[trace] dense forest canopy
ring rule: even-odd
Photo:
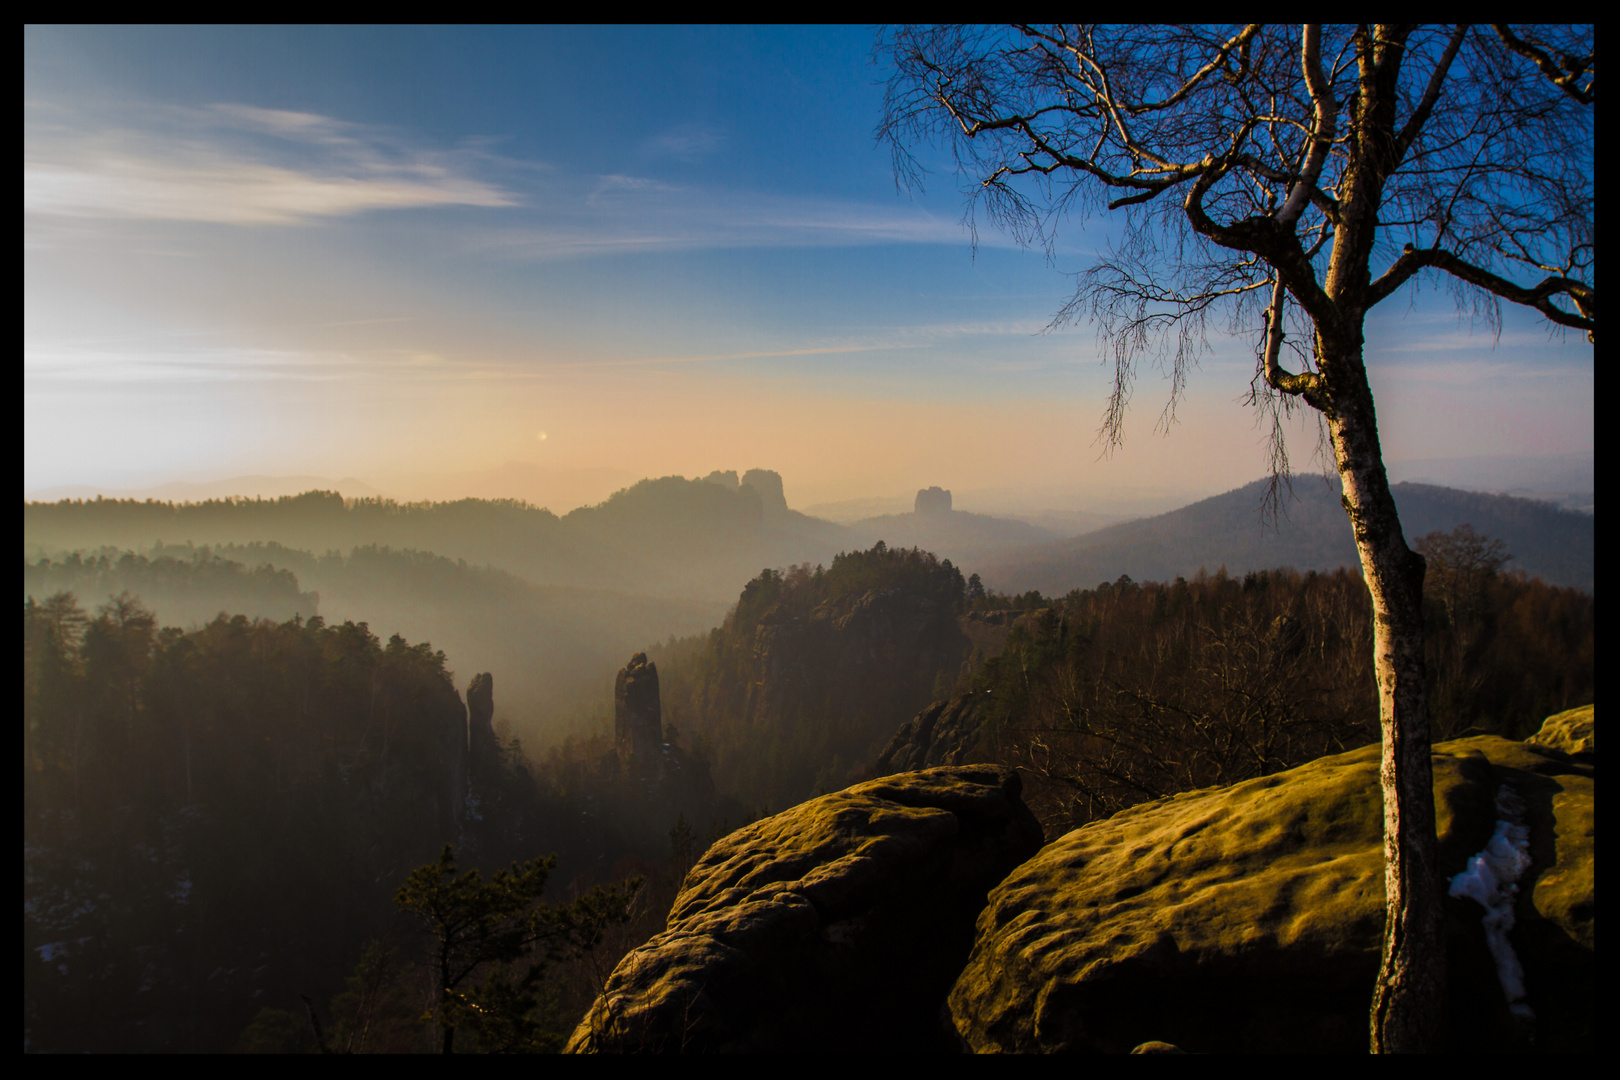
[[[301,994],[332,1002],[334,1032],[367,1049],[424,1049],[422,968],[411,962],[418,944],[392,901],[410,874],[453,842],[468,866],[491,868],[557,853],[554,892],[567,902],[598,884],[651,873],[655,885],[608,944],[619,955],[655,930],[701,835],[711,835],[712,790],[700,761],[691,761],[693,806],[626,790],[608,763],[592,761],[583,782],[531,765],[518,741],[497,731],[481,751],[441,650],[394,635],[385,643],[363,623],[221,617],[192,631],[165,627],[127,592],[88,614],[70,592],[24,601],[25,1048],[37,1051],[131,1051],[313,1048],[300,1022],[288,1024]],[[531,997],[539,1027],[523,1027],[522,1046],[555,1046],[595,994],[597,968],[581,958],[539,982],[499,965],[480,975]],[[355,1024],[381,1000],[392,1036],[361,1037]]]
[[[464,795],[457,773],[457,738],[465,739],[465,714],[438,652],[394,637],[384,644],[362,624],[327,625],[318,617],[281,623],[223,617],[194,632],[163,628],[127,594],[88,616],[71,595],[61,593],[24,605],[25,947],[40,961],[30,967],[26,1035],[35,1050],[204,1049],[251,1017],[253,999],[321,982],[326,968],[370,930],[383,880],[428,858],[457,829]]]

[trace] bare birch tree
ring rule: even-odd
[[[894,150],[897,178],[913,184],[923,176],[912,148],[943,140],[970,183],[969,222],[982,213],[1022,242],[1052,244],[1060,222],[1105,210],[1119,213],[1118,242],[1080,278],[1079,290],[1055,321],[1091,318],[1108,344],[1116,378],[1101,424],[1104,443],[1117,446],[1138,361],[1156,359],[1171,375],[1170,418],[1210,327],[1254,336],[1257,360],[1252,399],[1272,417],[1274,478],[1289,476],[1281,417],[1301,403],[1317,411],[1326,430],[1373,606],[1375,667],[1381,714],[1387,909],[1382,961],[1371,1010],[1371,1049],[1382,1052],[1437,1049],[1443,1037],[1445,973],[1423,653],[1422,558],[1406,545],[1386,476],[1363,354],[1363,324],[1371,308],[1425,278],[1447,286],[1463,306],[1498,329],[1502,301],[1532,307],[1554,326],[1595,334],[1594,159],[1594,32],[1592,26],[1013,26],[1000,28],[906,27],[882,32],[876,54],[891,70],[880,134]]]

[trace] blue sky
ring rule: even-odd
[[[883,95],[869,28],[331,29],[27,28],[25,33],[24,492],[68,484],[126,487],[254,473],[353,476],[402,497],[451,494],[457,480],[501,469],[540,487],[508,492],[543,499],[544,475],[600,469],[629,477],[759,466],[782,471],[791,504],[900,493],[930,484],[1079,508],[1103,493],[1217,492],[1261,474],[1265,452],[1252,414],[1238,403],[1254,367],[1250,341],[1214,339],[1168,437],[1154,434],[1166,384],[1144,372],[1125,449],[1100,461],[1093,437],[1111,376],[1086,325],[1041,334],[1106,232],[1069,228],[1052,262],[985,228],[972,252],[956,177],[936,171],[925,192],[897,191],[887,151],[873,141]],[[1391,301],[1369,321],[1369,355],[1389,459],[1591,452],[1593,349],[1577,336],[1551,339],[1537,319],[1511,311],[1500,339],[1459,319],[1444,292]]]

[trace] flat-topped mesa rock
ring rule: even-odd
[[[979,919],[975,950],[948,998],[952,1021],[968,1047],[976,1052],[1122,1052],[1159,1040],[1192,1052],[1365,1052],[1368,1038],[1368,1008],[1379,962],[1385,910],[1379,747],[1374,745],[1261,778],[1139,805],[1053,841],[996,887]],[[1507,938],[1522,965],[1523,1000],[1511,1002],[1486,940],[1481,902],[1452,895],[1447,904],[1449,1047],[1452,1051],[1592,1051],[1594,1047],[1594,759],[1539,745],[1577,724],[1566,712],[1528,744],[1485,735],[1433,747],[1439,870],[1453,881],[1488,845],[1499,860],[1507,813],[1522,817],[1531,864],[1502,902],[1516,921]]]
[[[750,488],[759,494],[762,508],[767,515],[787,511],[787,507],[781,475],[773,470],[750,469],[741,477],[740,486]]]
[[[917,491],[914,506],[914,514],[926,516],[948,516],[952,510],[952,496],[950,490],[935,486]]]
[[[626,956],[567,1045],[570,1052],[705,1052],[894,1053],[953,1049],[955,1040],[941,1025],[941,1006],[972,945],[974,920],[992,886],[1041,847],[1041,828],[1021,799],[1017,772],[997,765],[917,771],[872,781],[809,801],[717,840],[690,871],[669,915],[666,930]]]
[[[645,653],[635,653],[627,665],[618,672],[615,683],[615,743],[622,775],[645,781],[657,781],[663,778],[663,735],[661,702],[656,665],[648,660]]]
[[[492,725],[494,708],[492,675],[486,672],[476,675],[467,688],[468,732],[468,764],[469,782],[475,791],[491,782],[499,771],[499,744]]]

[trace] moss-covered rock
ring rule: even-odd
[[[944,999],[972,947],[975,920],[991,888],[1042,845],[1041,827],[1021,801],[1017,772],[996,765],[930,769],[873,780],[805,803],[733,833],[714,844],[690,872],[669,914],[666,931],[626,956],[569,1042],[570,1051],[664,1051],[895,1052],[946,1048],[948,1031],[940,1022]]]
[[[1148,1041],[1168,1041],[1189,1051],[1363,1051],[1367,1046],[1368,1010],[1380,953],[1384,898],[1379,750],[1376,745],[1229,787],[1196,791],[1134,808],[1056,839],[995,889],[982,915],[973,954],[948,999],[953,1022],[970,1048],[981,1052],[1126,1052]],[[1433,749],[1441,870],[1456,875],[1493,834],[1497,785],[1509,782],[1527,804],[1533,866],[1521,883],[1513,943],[1523,962],[1536,1030],[1526,1033],[1511,1019],[1480,926],[1481,907],[1470,900],[1447,899],[1451,1045],[1455,1049],[1591,1050],[1593,999],[1593,767],[1562,753],[1493,736],[1442,743]]]
[[[1526,742],[1534,745],[1556,750],[1575,756],[1595,756],[1595,738],[1594,705],[1587,705],[1550,716],[1544,722],[1540,730]]]

